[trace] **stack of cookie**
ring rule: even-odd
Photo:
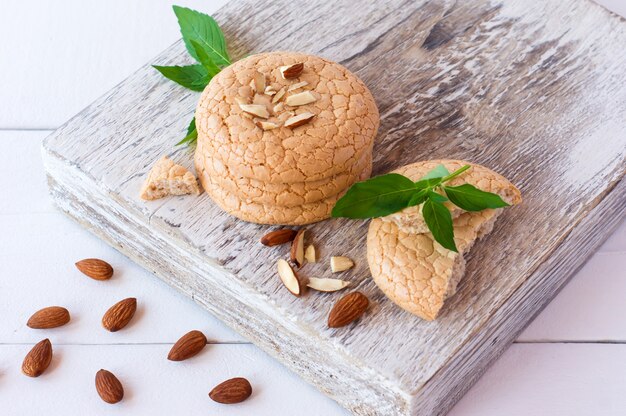
[[[197,173],[206,192],[222,209],[243,220],[256,223],[295,225],[312,223],[328,218],[335,203],[353,183],[369,178],[372,166],[372,149],[379,123],[379,114],[372,95],[362,81],[342,66],[318,57],[298,53],[276,52],[250,56],[226,68],[213,78],[203,93],[196,110],[198,138],[195,160]]]

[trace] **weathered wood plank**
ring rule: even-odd
[[[623,179],[626,156],[626,49],[626,23],[587,1],[534,3],[511,0],[498,2],[332,2],[234,2],[218,13],[235,55],[274,49],[294,49],[320,54],[346,64],[369,85],[381,110],[382,122],[375,150],[375,174],[418,160],[445,157],[469,159],[500,171],[521,187],[526,202],[505,212],[491,236],[476,245],[468,259],[466,277],[436,322],[427,323],[399,309],[386,299],[369,278],[364,255],[365,222],[329,221],[308,228],[323,255],[321,263],[307,266],[304,272],[313,276],[326,276],[328,256],[343,253],[358,261],[348,276],[374,303],[366,319],[350,330],[328,330],[324,321],[335,295],[314,293],[297,300],[286,292],[274,274],[274,259],[284,255],[284,250],[260,247],[256,240],[269,228],[241,222],[220,212],[206,196],[143,203],[136,192],[151,163],[166,151],[190,167],[191,150],[170,148],[186,125],[197,98],[161,79],[149,66],[141,70],[53,134],[43,150],[55,200],[64,210],[129,255],[196,300],[357,414],[443,413],[539,310],[612,228],[626,201]],[[185,53],[181,43],[176,43],[157,60],[161,63],[181,62]]]

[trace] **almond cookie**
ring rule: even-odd
[[[503,176],[483,166],[460,160],[449,160],[445,159],[420,162],[408,165],[394,171],[410,178],[416,182],[437,166],[443,164],[451,173],[467,164],[473,167],[445,184],[451,186],[457,186],[465,183],[470,184],[484,191],[498,194],[504,201],[511,205],[515,205],[521,202],[521,192]],[[425,223],[421,211],[424,204],[420,204],[381,218],[385,221],[392,221],[405,231],[416,233],[425,233],[429,231]],[[451,212],[453,219],[459,216],[465,211],[449,202],[444,202]]]
[[[313,223],[329,218],[333,207],[337,201],[345,192],[341,192],[328,198],[315,202],[293,207],[284,207],[268,204],[261,204],[245,201],[237,197],[231,193],[215,184],[205,172],[200,178],[205,190],[211,197],[215,203],[225,211],[234,216],[245,221],[262,224],[303,225]],[[370,163],[362,173],[359,180],[365,180],[370,176],[372,167]]]
[[[140,197],[145,200],[153,200],[165,197],[170,195],[199,194],[199,189],[196,178],[192,173],[182,166],[175,164],[167,156],[163,156],[160,160],[157,161],[149,173],[143,186],[140,193]]]
[[[206,156],[220,160],[229,168],[232,175],[254,179],[266,183],[291,183],[315,181],[353,171],[364,154],[370,152],[379,124],[379,114],[372,95],[362,81],[341,65],[315,56],[290,52],[274,52],[249,56],[224,69],[213,78],[202,94],[196,110],[196,124],[198,132],[198,146],[195,159],[198,175],[204,176]],[[301,70],[283,76],[285,67],[301,65]]]
[[[362,174],[372,163],[372,157],[369,153],[363,155],[361,160],[355,167],[355,171],[342,173],[332,177],[315,181],[292,183],[266,183],[254,179],[237,176],[231,173],[229,166],[223,164],[220,160],[207,157],[204,163],[205,171],[215,184],[237,197],[248,202],[263,204],[292,207],[315,202],[325,199],[345,190],[361,178]]]
[[[446,299],[455,293],[457,285],[465,272],[465,262],[463,254],[470,250],[476,240],[489,233],[503,209],[491,209],[475,212],[465,212],[456,207],[450,206],[453,216],[454,238],[458,253],[448,250],[435,241],[423,222],[421,207],[384,217],[373,219],[370,224],[367,237],[367,257],[373,280],[389,299],[404,309],[426,320],[432,320],[436,318]],[[521,202],[520,192],[507,179],[484,167],[462,161],[439,160],[417,163],[400,168],[396,172],[405,175],[416,182],[437,165],[444,164],[451,172],[467,164],[472,165],[471,169],[460,175],[456,184],[469,183],[485,191],[498,193],[512,205]],[[427,232],[414,232],[424,228]]]

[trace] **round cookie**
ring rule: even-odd
[[[291,183],[315,181],[352,171],[365,153],[370,153],[379,124],[379,114],[372,95],[362,81],[344,67],[336,63],[314,56],[290,52],[274,52],[249,56],[224,69],[213,78],[202,94],[196,110],[196,125],[198,132],[198,147],[196,151],[220,160],[232,170],[230,174],[253,179],[266,183]],[[263,120],[243,111],[240,102],[255,103],[253,87],[256,74],[264,75],[265,83],[275,91],[303,82],[308,82],[305,86],[287,93],[278,103],[283,102],[283,109],[274,111],[274,105],[266,106],[272,114],[269,120],[284,120],[291,110],[294,114],[313,113],[314,117],[306,124],[293,128],[282,126],[269,130],[264,130],[256,124]],[[285,106],[287,96],[308,91],[315,97],[315,101],[301,106]],[[303,62],[303,72],[297,78],[283,79],[279,67]],[[206,158],[196,156],[196,170],[202,172]]]
[[[263,204],[292,207],[319,201],[334,195],[345,190],[360,179],[364,171],[369,167],[371,171],[372,158],[371,154],[366,153],[355,167],[354,171],[342,173],[330,178],[314,181],[282,184],[272,183],[267,184],[261,181],[232,174],[229,167],[218,160],[207,157],[202,165],[204,169],[197,174],[202,175],[204,171],[209,175],[214,183],[239,198],[248,202]]]
[[[205,171],[199,178],[206,192],[218,206],[228,213],[242,220],[255,223],[264,224],[299,225],[314,223],[329,218],[333,207],[337,201],[345,192],[341,192],[331,197],[316,202],[293,207],[282,207],[269,204],[259,204],[242,200],[214,183]],[[370,176],[372,167],[370,163],[362,173],[359,180],[365,180]]]

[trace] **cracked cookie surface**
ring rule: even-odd
[[[202,172],[210,177],[212,182],[240,199],[250,202],[262,204],[272,204],[278,206],[294,207],[319,201],[335,195],[343,191],[359,180],[363,180],[363,174],[368,168],[371,173],[372,159],[371,152],[363,155],[353,171],[338,174],[332,177],[314,181],[291,183],[267,183],[254,179],[238,176],[232,172],[229,166],[224,164],[219,159],[211,158],[203,152],[195,153],[205,158]],[[203,181],[202,174],[199,179]],[[204,145],[198,143],[199,147]]]
[[[379,124],[379,114],[372,95],[362,81],[341,65],[315,56],[289,52],[273,52],[249,56],[224,69],[213,78],[202,94],[196,110],[196,121],[199,145],[195,161],[198,174],[205,169],[203,153],[212,158],[217,158],[235,174],[267,183],[288,183],[314,181],[353,171],[363,155],[370,152]],[[251,100],[254,94],[252,83],[257,73],[265,74],[267,85],[277,91],[284,87],[303,82],[308,83],[299,89],[285,94],[287,96],[309,90],[317,98],[314,102],[296,107],[285,106],[283,111],[292,111],[296,114],[309,112],[315,115],[311,121],[299,127],[291,128],[281,126],[271,130],[264,130],[255,124],[261,120],[241,110],[239,103],[241,99]],[[284,80],[278,67],[299,62],[304,64],[304,71],[296,78]]]
[[[245,221],[263,224],[278,224],[301,225],[313,223],[329,218],[332,210],[336,202],[345,192],[345,190],[331,197],[315,202],[292,207],[279,207],[269,204],[261,204],[243,200],[214,183],[209,175],[205,172],[200,178],[206,191],[217,205],[230,214]],[[363,180],[369,177],[371,173],[371,163],[362,173],[359,180]]]

